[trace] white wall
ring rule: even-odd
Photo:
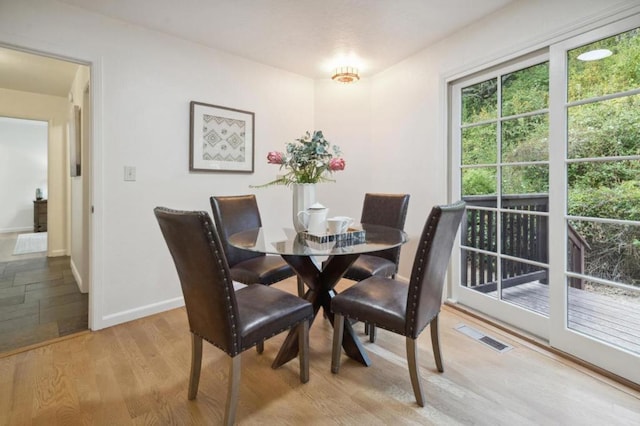
[[[326,139],[341,148],[342,155],[346,162],[345,170],[333,173],[332,178],[335,182],[317,185],[317,197],[319,202],[328,207],[330,216],[347,215],[359,220],[365,192],[380,192],[379,188],[370,185],[373,175],[380,172],[370,163],[371,153],[371,86],[369,78],[361,80],[356,84],[348,84],[336,83],[328,78],[315,84],[315,125],[313,130],[322,130]]]
[[[0,117],[0,205],[4,206],[0,210],[0,232],[17,232],[24,231],[33,232],[34,220],[34,208],[33,204],[36,188],[41,188],[46,195],[47,177],[47,122]]]
[[[284,143],[312,128],[314,87],[312,80],[199,45],[122,23],[53,1],[43,0],[0,3],[0,42],[93,62],[94,138],[94,229],[92,285],[90,296],[92,328],[99,328],[181,305],[181,294],[176,273],[152,212],[155,206],[162,205],[175,208],[210,210],[208,198],[214,194],[234,194],[256,192],[264,221],[284,226],[290,224],[290,214],[280,215],[282,205],[291,206],[291,196],[287,188],[250,189],[248,185],[266,182],[277,173],[265,160],[268,151],[282,148]],[[255,174],[188,173],[189,104],[192,100],[255,112]],[[137,167],[137,182],[123,182],[124,165]]]
[[[49,141],[47,158],[48,162],[48,207],[48,256],[55,256],[66,255],[66,240],[67,227],[65,215],[66,209],[65,203],[67,191],[66,184],[68,177],[67,162],[68,156],[66,148],[66,118],[68,102],[66,98],[4,89],[0,88],[0,116],[8,116],[12,117],[48,121],[48,137]],[[35,187],[31,196],[35,197]],[[0,21],[4,15],[0,12]],[[7,185],[6,181],[2,185]]]

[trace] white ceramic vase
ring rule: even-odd
[[[316,184],[292,184],[293,201],[292,214],[294,229],[298,232],[306,231],[304,227],[298,220],[298,213],[307,209],[316,202]]]

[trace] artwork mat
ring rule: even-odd
[[[215,105],[199,102],[191,101],[190,106],[190,139],[189,170],[192,171],[253,173],[254,169],[254,126],[255,114],[252,112]],[[208,115],[225,119],[239,120],[244,121],[245,125],[244,136],[244,161],[223,161],[207,159],[203,159],[204,147],[204,139],[205,115]]]

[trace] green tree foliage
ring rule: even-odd
[[[467,87],[462,90],[462,123],[467,124],[480,122],[486,120],[497,118],[497,79],[491,79],[486,81]]]
[[[503,194],[547,193],[549,185],[548,167],[544,164],[511,167],[507,163],[547,161],[549,157],[548,116],[545,110],[548,106],[548,63],[543,63],[465,88],[462,92],[462,122],[466,125],[462,133],[464,171],[462,177],[463,195],[487,195],[496,193],[496,170],[498,158],[505,164],[501,169]],[[640,221],[640,161],[621,157],[640,155],[640,95],[629,95],[602,101],[588,102],[568,108],[568,156],[574,160],[607,157],[606,161],[571,162],[568,166],[568,214],[579,216]],[[622,93],[640,88],[640,28],[572,50],[568,55],[568,85],[567,94],[569,102]],[[640,227],[632,224],[622,226],[575,220],[574,226],[590,245],[586,261],[588,274],[604,278],[640,285]],[[580,54],[594,49],[608,49],[614,54],[598,61],[583,61],[576,59]],[[497,152],[498,142],[496,121],[499,116],[503,118],[500,127],[502,152]],[[498,105],[498,81],[500,86],[502,105]],[[508,118],[523,113],[534,113],[525,117]]]
[[[502,76],[502,116],[505,117],[543,109],[548,107],[549,70],[547,61],[506,75]]]
[[[640,95],[635,95],[570,107],[568,114],[568,149],[569,159],[613,157],[611,161],[571,163],[568,168],[569,197],[568,204],[569,215],[640,221],[640,160],[616,160],[615,157],[640,155]],[[640,31],[636,29],[574,50],[569,53],[568,100],[580,100],[637,89],[640,85]],[[632,225],[619,226],[594,222],[581,221],[574,223],[575,228],[590,243],[590,249],[586,254],[587,274],[636,285],[640,285],[640,227]],[[593,49],[608,49],[614,54],[602,60],[588,62],[577,60],[577,55]]]

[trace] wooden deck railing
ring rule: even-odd
[[[518,210],[518,212],[501,212],[501,254],[544,263],[548,263],[548,217],[524,212],[548,212],[548,194],[526,194],[524,195],[510,195],[502,197],[502,209]],[[495,253],[497,252],[497,223],[495,211],[477,210],[472,206],[491,207],[496,208],[497,196],[470,196],[464,198],[470,208],[466,212],[466,226],[462,227],[462,243],[467,246]],[[462,267],[462,284],[483,292],[495,291],[497,287],[497,257],[466,250],[466,268]],[[546,285],[548,272],[546,268],[522,262],[502,259],[502,289],[537,280]],[[584,268],[584,254],[588,245],[571,226],[569,232],[569,260],[572,271],[580,273]],[[582,280],[571,278],[570,286],[582,288]]]
[[[568,270],[577,273],[583,273],[585,268],[585,252],[590,249],[590,247],[586,240],[576,231],[574,227],[569,224],[568,233]],[[569,277],[570,286],[574,288],[583,289],[584,285],[584,280],[580,278]]]

